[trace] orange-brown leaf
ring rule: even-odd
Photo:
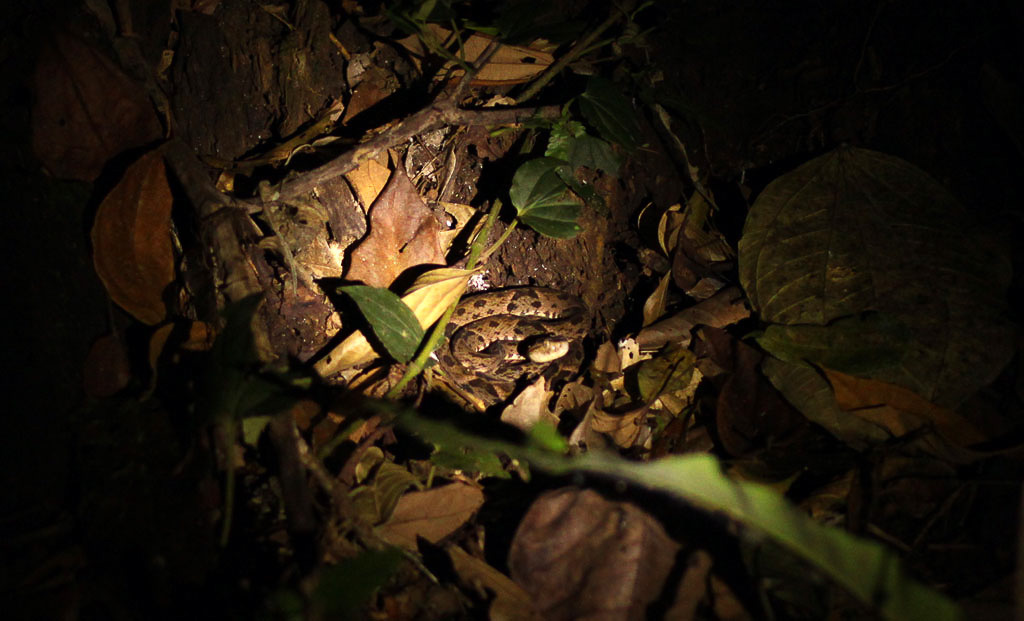
[[[421,200],[415,187],[401,168],[393,172],[391,178],[371,207],[368,236],[351,252],[351,265],[346,275],[346,279],[377,287],[388,287],[406,268],[426,264],[444,264],[444,258],[438,238],[440,227],[429,208]]]
[[[899,436],[926,425],[932,425],[939,434],[952,443],[962,446],[968,446],[985,440],[986,436],[970,422],[955,412],[936,405],[906,388],[876,380],[859,378],[828,369],[823,369],[835,392],[837,402],[840,408],[867,419],[885,428],[895,435]]]
[[[537,41],[528,46],[504,45],[497,50],[480,70],[471,82],[475,85],[493,86],[512,85],[526,82],[545,70],[554,62],[554,58],[547,48],[551,46],[543,41]],[[472,34],[460,43],[460,52],[464,54],[464,60],[468,63],[474,63],[492,41],[491,37],[479,34]],[[437,24],[430,24],[424,29],[423,36],[434,38],[438,44],[446,46],[453,43],[455,37],[451,31]],[[415,58],[425,56],[427,53],[419,36],[413,35],[399,41]],[[439,75],[445,74],[451,67],[451,62],[439,71]],[[457,69],[452,75],[458,76],[463,72]]]
[[[92,232],[95,269],[113,300],[139,320],[150,325],[158,324],[166,315],[163,293],[175,278],[173,251],[170,232],[172,197],[168,184],[163,160],[158,153],[149,153],[129,167],[122,179],[105,198],[98,209]]]

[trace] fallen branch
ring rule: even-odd
[[[557,118],[561,112],[559,106],[477,110],[460,109],[452,99],[445,98],[426,107],[369,140],[344,153],[328,163],[285,182],[279,187],[278,198],[285,201],[296,198],[311,191],[318,185],[356,169],[362,163],[374,158],[389,148],[403,143],[417,135],[449,125],[478,126],[517,124],[534,117],[549,119]]]

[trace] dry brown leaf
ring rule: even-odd
[[[450,229],[441,231],[439,235],[441,243],[442,250],[447,253],[450,248],[452,243],[457,237],[462,236],[467,239],[473,239],[475,235],[483,226],[485,219],[479,218],[472,233],[464,235],[465,228],[475,215],[480,213],[477,209],[470,205],[459,203],[453,203],[445,201],[440,203],[444,210],[455,220],[455,226]]]
[[[92,240],[95,269],[113,301],[144,323],[154,325],[163,320],[166,315],[163,293],[175,278],[174,257],[170,235],[172,198],[162,157],[152,151],[130,166],[122,179],[103,200],[97,212],[92,231]]]
[[[370,286],[387,287],[408,268],[426,264],[444,264],[444,259],[438,237],[440,226],[433,214],[420,198],[416,189],[403,170],[399,168],[394,171],[384,189],[374,201],[370,209],[369,233],[350,254],[351,264],[345,278],[351,281],[360,281]]]
[[[618,364],[620,369],[624,371],[630,367],[643,361],[651,358],[651,354],[641,352],[640,346],[635,338],[626,338],[619,342],[617,354],[619,360]]]
[[[189,324],[182,340],[175,340],[171,352],[165,352],[172,336],[180,339],[182,332],[181,326],[170,323],[165,324],[154,330],[149,340],[148,349],[148,360],[151,373],[149,384],[150,390],[155,389],[159,380],[159,363],[162,358],[171,360],[176,363],[180,360],[180,351],[195,352],[208,351],[212,346],[216,335],[213,326],[204,322],[196,321]]]
[[[204,322],[198,321],[189,324],[184,342],[176,343],[177,347],[183,350],[196,352],[201,351],[207,351],[211,348],[215,335],[213,327]],[[149,340],[149,362],[151,370],[156,371],[158,361],[163,354],[168,340],[177,327],[173,324],[167,324],[155,330]]]
[[[662,214],[658,222],[657,231],[657,237],[660,248],[666,256],[669,256],[674,248],[676,247],[679,234],[685,222],[685,216],[682,206],[677,203],[666,209]]]
[[[472,81],[472,85],[489,86],[498,86],[518,84],[528,81],[548,68],[555,61],[552,55],[536,46],[503,45],[481,69]],[[472,64],[493,40],[489,37],[475,33],[465,43],[466,60]],[[454,74],[459,75],[461,71]]]
[[[505,575],[483,561],[470,555],[460,548],[452,545],[446,548],[455,571],[462,582],[476,589],[483,598],[493,594],[488,618],[492,621],[538,621],[543,618],[533,609],[531,597],[517,584]]]
[[[881,381],[859,378],[828,369],[824,369],[827,378],[835,391],[837,403],[841,409],[866,419],[886,429],[897,437],[927,425],[932,425],[943,438],[959,446],[967,446],[984,441],[988,438],[969,421],[953,411],[937,406],[908,389]]]
[[[668,536],[658,521],[632,504],[608,501],[593,491],[567,488],[542,495],[530,508],[517,529],[509,554],[509,567],[512,578],[532,596],[535,608],[547,619],[644,619],[647,606],[657,598],[674,563],[679,545]]]
[[[720,328],[727,326],[749,317],[750,311],[746,306],[743,294],[737,287],[728,287],[694,306],[642,329],[636,338],[642,350],[648,351],[659,348],[669,342],[677,343],[683,347],[687,347],[691,339],[691,331],[694,326],[703,325]]]
[[[542,421],[546,421],[553,426],[557,426],[559,419],[549,410],[547,405],[554,393],[547,389],[545,377],[538,377],[533,383],[523,389],[516,397],[513,402],[502,411],[500,421],[526,431]]]
[[[673,264],[670,271],[674,284],[693,298],[703,300],[712,296],[726,284],[719,274],[732,268],[732,263],[735,258],[733,251],[720,232],[715,229],[709,218],[712,206],[702,192],[693,192],[681,213],[676,205],[663,214],[658,227],[659,242]]]
[[[539,41],[527,47],[514,45],[503,45],[481,69],[472,81],[472,85],[489,86],[511,85],[525,82],[542,72],[554,62],[553,56],[544,48],[548,47]],[[479,34],[473,34],[462,43],[466,62],[473,64],[491,42],[492,38]],[[434,38],[443,45],[452,43],[452,32],[436,24],[428,24],[426,35]],[[426,52],[418,36],[412,35],[398,42],[415,56],[424,57]],[[439,71],[438,75],[445,75],[451,66],[451,62]],[[452,73],[457,76],[463,74],[460,70]]]
[[[712,572],[713,558],[706,550],[696,550],[686,560],[686,569],[676,591],[673,605],[666,613],[664,619],[683,620],[703,618],[709,615],[701,607],[710,608],[713,612],[712,618],[722,621],[746,621],[752,618],[726,582]]]
[[[667,618],[676,619],[698,619],[698,611],[700,606],[706,599],[713,562],[712,556],[703,550],[697,550],[687,559],[686,570],[677,588],[675,600]]]
[[[590,420],[591,430],[608,435],[616,445],[622,448],[630,448],[636,445],[642,431],[649,428],[644,424],[649,410],[648,407],[644,406],[625,413],[611,413],[601,410],[595,409]]]
[[[592,368],[596,371],[609,374],[620,373],[622,369],[622,366],[619,354],[614,345],[610,341],[599,344]]]
[[[554,412],[555,416],[560,418],[562,413],[568,411],[580,411],[589,406],[595,397],[595,389],[590,386],[584,386],[582,377],[577,379],[564,385],[561,390],[556,401]]]
[[[387,165],[387,155],[383,154],[380,158],[363,162],[359,167],[345,175],[360,203],[365,208],[371,205],[386,185],[391,173]]]
[[[569,435],[568,442],[569,446],[575,448],[581,448],[590,451],[599,451],[611,447],[611,442],[603,435],[593,430],[592,423],[595,414],[598,410],[599,404],[598,399],[594,399],[588,406],[581,420]]]
[[[123,73],[117,65],[91,45],[69,34],[59,33],[43,43],[37,62],[33,80],[34,102],[32,113],[33,152],[50,173],[57,177],[90,181],[95,179],[109,160],[128,149],[151,143],[162,136],[161,126],[152,106],[141,88]]]
[[[373,54],[365,55],[370,65],[360,77],[352,92],[344,113],[342,124],[346,125],[361,113],[371,108],[395,92],[398,83],[392,67],[385,67],[379,57],[372,59]]]
[[[811,429],[809,421],[792,406],[768,381],[758,370],[764,354],[719,328],[706,328],[701,330],[702,340],[700,344],[705,357],[726,371],[716,404],[716,426],[723,448],[731,455],[738,457],[761,456],[774,467],[780,469],[798,467],[795,462],[770,457],[789,450],[789,454],[801,454]]]
[[[422,537],[432,543],[436,543],[462,526],[484,502],[484,495],[478,488],[462,483],[453,483],[444,486],[424,491],[411,492],[402,496],[388,520],[376,529],[377,534],[386,541],[413,550],[417,549],[416,538]]]
[[[671,273],[666,273],[662,277],[658,285],[655,290],[644,303],[643,312],[643,326],[645,327],[649,325],[659,318],[664,315],[667,304],[666,300],[668,288],[671,278]]]

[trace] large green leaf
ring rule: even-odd
[[[518,213],[520,220],[543,235],[559,238],[572,238],[582,230],[577,223],[581,207],[566,196],[568,188],[558,175],[558,170],[566,165],[563,161],[551,158],[539,158],[528,161],[521,165],[514,175],[512,185],[509,191],[510,198]]]
[[[339,292],[349,295],[356,303],[378,338],[390,355],[400,362],[408,362],[415,353],[424,336],[424,331],[412,310],[395,294],[387,289],[358,285],[338,287]]]
[[[566,158],[573,167],[582,166],[606,172],[613,175],[617,175],[620,167],[620,160],[613,150],[608,142],[589,135],[583,135],[570,140],[567,145],[567,154]]]
[[[843,147],[820,157],[775,180],[760,195],[750,210],[739,247],[740,280],[751,302],[765,321],[779,324],[824,326],[836,319],[873,310],[883,312],[909,328],[909,338],[898,366],[881,366],[865,375],[904,386],[942,406],[954,407],[996,376],[1012,355],[1011,328],[1005,316],[1004,296],[1010,277],[1009,263],[998,247],[972,226],[965,210],[940,184],[916,167],[896,157],[863,149]],[[842,352],[831,351],[831,358],[843,358]]]
[[[594,77],[589,80],[587,88],[580,98],[580,108],[586,119],[597,129],[601,136],[630,150],[634,150],[643,144],[642,139],[643,134],[635,112],[629,100],[623,93],[623,89],[607,79]]]
[[[632,462],[613,454],[592,452],[575,459],[539,449],[466,433],[449,424],[428,419],[405,410],[398,419],[399,424],[439,445],[448,447],[471,446],[478,450],[499,452],[555,474],[576,472],[605,476],[626,484],[635,485],[680,499],[697,507],[726,515],[746,528],[745,534],[755,537],[767,537],[791,553],[810,563],[821,573],[828,576],[860,601],[890,619],[934,621],[959,619],[959,608],[944,596],[908,578],[895,554],[879,543],[858,538],[844,531],[816,523],[768,486],[730,479],[723,474],[716,459],[706,454],[662,458],[648,463]]]
[[[813,360],[829,368],[851,374],[864,374],[901,364],[909,338],[909,328],[893,317],[882,313],[869,313],[837,319],[826,326],[771,324],[756,339],[763,348],[781,360],[795,362]]]

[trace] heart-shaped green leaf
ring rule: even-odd
[[[587,89],[580,98],[580,108],[585,117],[603,137],[631,151],[642,145],[642,131],[635,112],[630,102],[623,94],[624,90],[605,78],[590,78]]]
[[[896,157],[864,149],[844,147],[819,157],[772,182],[760,195],[749,212],[739,247],[740,280],[753,306],[768,323],[833,327],[834,320],[876,310],[908,328],[908,340],[887,342],[904,348],[897,365],[883,365],[867,374],[871,378],[899,384],[940,405],[953,408],[994,378],[1012,357],[1012,329],[1006,317],[1005,292],[1012,274],[1008,258],[992,238],[971,224],[969,214],[945,188],[920,169]],[[831,350],[827,356],[834,360],[837,352]],[[832,344],[846,340],[830,338]],[[825,364],[823,357],[812,361]],[[835,324],[836,329],[852,326]]]
[[[528,161],[521,165],[514,176],[509,194],[522,222],[544,235],[559,238],[572,238],[582,230],[577,223],[581,207],[567,196],[567,187],[559,176],[559,169],[566,167],[566,162],[552,158],[539,158]]]

